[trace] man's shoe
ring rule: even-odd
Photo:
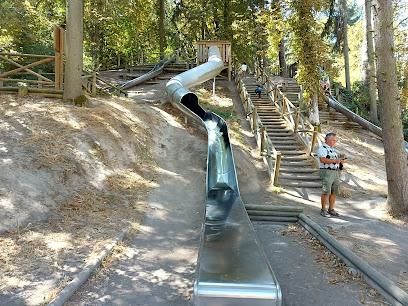
[[[340,216],[338,212],[337,212],[333,209],[328,209],[328,214],[332,215],[333,216],[339,217]]]
[[[328,211],[326,210],[321,209],[321,210],[320,214],[324,217],[330,218],[330,215]]]

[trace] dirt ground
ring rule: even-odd
[[[158,84],[140,86],[126,98],[91,98],[83,108],[64,105],[59,100],[9,95],[0,95],[0,280],[0,306],[5,301],[19,305],[38,305],[48,301],[95,255],[124,228],[131,225],[135,234],[146,210],[145,198],[157,187],[157,182],[164,173],[158,165],[158,161],[171,138],[163,136],[163,129],[170,125],[181,130],[187,130],[201,138],[207,138],[194,123],[186,123],[181,113],[170,105],[164,92],[164,80]],[[212,83],[206,83],[195,89],[203,106],[224,116],[227,120],[232,140],[239,184],[246,186],[242,196],[245,203],[268,203],[286,205],[304,205],[306,213],[318,218],[318,191],[298,190],[276,190],[269,185],[264,166],[240,107],[233,82],[220,81],[217,86],[216,104],[212,103]],[[388,215],[386,209],[387,186],[382,145],[377,137],[367,132],[336,129],[339,137],[338,150],[348,158],[346,169],[342,175],[342,195],[339,199],[344,211],[350,203],[362,203],[361,210],[370,218],[390,229],[406,232],[406,220],[395,219]],[[358,229],[351,235],[346,234],[349,228],[331,223],[333,235],[351,248],[363,250],[364,260],[373,260],[379,247],[375,242],[365,239],[363,245],[358,237]],[[408,261],[394,279],[403,289],[408,290]],[[176,163],[189,159],[194,152],[190,150],[182,150]],[[324,132],[333,131],[331,127],[323,126]]]

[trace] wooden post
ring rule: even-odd
[[[275,86],[274,89],[274,94],[273,98],[274,96],[273,102],[277,103],[275,102],[277,102],[277,98],[278,94],[277,86]]]
[[[141,55],[141,61],[140,62],[142,66],[144,63],[144,54],[142,50]]]
[[[0,88],[3,87],[3,81],[0,80]],[[3,70],[1,68],[0,71],[0,75],[3,74]]]
[[[176,63],[180,63],[179,62],[180,51],[178,50],[176,50]]]
[[[249,98],[247,98],[246,101],[246,116],[250,115],[249,114]]]
[[[26,83],[19,82],[18,85],[18,94],[20,97],[24,97],[24,96],[28,95],[28,87]]]
[[[271,90],[271,82],[269,78],[267,78],[267,94],[268,98]]]
[[[42,84],[40,83],[38,83],[37,86],[38,88],[42,88]],[[39,73],[41,76],[42,72],[42,69],[39,69],[38,71],[38,75]],[[42,81],[43,80],[39,77],[37,77],[38,81]]]
[[[265,145],[265,131],[266,129],[263,125],[261,128],[261,140],[260,155],[262,156],[264,151]]]
[[[63,62],[64,48],[65,42],[64,44],[65,36],[64,38],[65,32],[61,27],[54,26],[54,39],[55,61],[55,89],[59,90],[63,89],[63,69],[64,71]]]
[[[283,99],[282,97],[283,101],[282,112],[282,116],[285,116],[286,110],[287,101],[286,100],[286,95],[283,95]]]
[[[255,133],[256,129],[257,122],[256,124],[256,121],[257,109],[258,108],[254,107],[252,115],[252,129]]]
[[[118,61],[117,67],[120,68],[121,61],[121,57],[119,53],[117,56],[118,56],[117,62]]]
[[[298,128],[299,122],[300,109],[298,106],[296,109],[295,123],[294,132],[297,132]]]
[[[274,186],[278,186],[278,182],[279,172],[281,160],[281,152],[277,151],[276,153],[275,160],[274,172],[273,183]]]
[[[96,73],[95,70],[92,74],[92,96],[96,96]]]
[[[313,133],[311,146],[310,150],[310,154],[312,154],[313,153],[317,138],[317,135],[318,127],[315,126],[314,129]]]

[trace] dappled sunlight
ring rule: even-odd
[[[129,223],[136,230],[147,208],[145,200],[154,188],[158,187],[158,177],[163,174],[155,170],[155,159],[149,141],[152,127],[146,128],[150,122],[144,119],[153,116],[145,110],[139,112],[134,102],[100,98],[91,100],[96,103],[93,108],[64,107],[57,99],[42,104],[43,98],[9,96],[16,102],[3,104],[0,113],[0,131],[2,135],[0,163],[4,168],[0,175],[4,188],[0,188],[0,202],[1,230],[9,229],[0,240],[0,286],[2,292],[26,292],[24,304],[37,305],[43,302],[65,276],[72,276],[89,260],[93,258]],[[19,287],[12,287],[17,281]],[[49,288],[43,291],[47,283]]]

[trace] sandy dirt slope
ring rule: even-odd
[[[166,150],[176,147],[166,129],[182,135],[187,131],[195,135],[200,143],[206,143],[206,137],[198,127],[184,122],[184,117],[167,102],[163,80],[160,84],[139,86],[130,92],[130,98],[92,98],[84,108],[62,106],[61,101],[29,97],[1,96],[0,109],[0,232],[0,277],[3,281],[0,285],[0,300],[17,305],[36,305],[52,298],[58,286],[62,285],[80,270],[82,266],[122,229],[130,223],[136,234],[147,207],[146,199],[153,193],[166,195],[158,191],[160,179],[169,175],[160,160],[166,157]],[[266,203],[284,205],[304,205],[306,214],[330,230],[332,234],[369,262],[376,263],[378,251],[388,255],[380,264],[393,280],[405,287],[408,263],[400,259],[408,248],[405,221],[390,218],[386,213],[386,183],[381,144],[378,139],[370,134],[339,130],[338,149],[350,159],[343,175],[343,191],[337,206],[344,218],[336,220],[321,219],[319,215],[319,190],[288,190],[279,194],[269,185],[268,177],[246,121],[233,83],[223,81],[218,83],[216,105],[211,102],[211,82],[196,89],[205,108],[220,112],[228,118],[241,194],[245,203]],[[195,141],[190,147],[186,144],[173,161],[180,168],[196,153],[205,158],[205,152],[197,152]],[[190,188],[205,190],[198,182]],[[205,170],[205,160],[203,160],[201,172]],[[119,248],[116,252],[120,255],[123,250]]]

